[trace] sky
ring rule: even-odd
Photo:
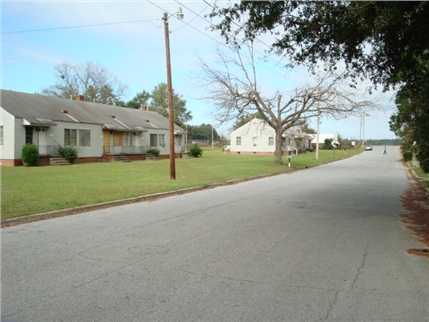
[[[214,64],[216,47],[224,48],[225,42],[218,33],[210,30],[211,20],[204,16],[211,12],[214,0],[198,1],[62,1],[6,1],[1,1],[1,42],[2,48],[1,71],[1,89],[28,93],[39,93],[56,82],[54,67],[64,62],[75,64],[90,62],[99,63],[120,81],[128,86],[128,94],[122,100],[127,101],[144,90],[150,92],[161,83],[166,83],[166,56],[163,17],[164,11],[169,14],[170,43],[172,82],[175,93],[185,100],[187,109],[194,116],[189,125],[213,124],[217,132],[228,137],[231,124],[218,124],[214,117],[216,110],[211,102],[203,99],[207,94],[207,90],[199,85],[198,77],[202,72],[197,57]],[[396,137],[389,129],[388,120],[396,109],[393,100],[393,92],[370,96],[366,98],[377,102],[381,110],[367,112],[364,130],[360,116],[339,120],[321,116],[320,133],[339,134],[343,138],[359,140],[363,137],[367,139],[392,139]],[[266,92],[285,91],[285,95],[294,89],[315,80],[303,67],[285,68],[287,61],[283,58],[272,56],[262,60],[263,52],[268,49],[269,35],[260,37],[256,47],[258,81]],[[176,17],[180,7],[184,16],[183,21]],[[314,119],[309,125],[315,129],[316,124]],[[367,95],[362,92],[356,93],[360,96]],[[364,89],[367,84],[361,84]]]

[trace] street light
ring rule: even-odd
[[[170,153],[170,180],[176,180],[175,167],[175,158],[174,135],[174,126],[173,103],[173,97],[171,72],[170,51],[169,36],[168,17],[169,19],[168,13],[164,12],[163,20],[164,20],[165,41],[166,53],[167,79],[168,100],[169,122],[169,131]],[[184,16],[180,7],[179,11],[175,14],[178,19],[183,19]]]

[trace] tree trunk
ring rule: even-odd
[[[282,146],[282,135],[281,131],[276,130],[275,145],[275,159],[274,163],[277,164],[281,165],[283,164],[282,157],[283,153]]]

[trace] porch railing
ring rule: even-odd
[[[106,154],[144,154],[149,150],[149,146],[104,146],[103,149],[103,153]]]
[[[145,154],[151,148],[148,146],[103,146],[103,153],[106,154]],[[40,145],[38,148],[40,155],[52,156],[59,155],[58,150],[60,146],[58,145]],[[185,152],[185,147],[176,146],[176,152]]]
[[[40,145],[38,146],[39,154],[42,155],[48,155],[46,156],[59,155],[58,150],[60,146],[58,145]]]

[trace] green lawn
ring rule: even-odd
[[[414,170],[417,176],[426,180],[422,181],[422,185],[427,189],[429,189],[429,173],[425,173],[421,168],[415,168]]]
[[[319,161],[315,161],[315,152],[297,156],[292,159],[292,168],[287,167],[287,157],[283,157],[285,165],[279,166],[274,164],[274,156],[248,155],[233,155],[225,154],[217,149],[205,149],[202,158],[190,158],[176,159],[176,180],[170,180],[170,165],[169,160],[145,161],[136,161],[128,163],[117,162],[76,164],[71,166],[15,167],[1,167],[1,217],[5,219],[56,210],[140,196],[198,186],[202,186],[218,183],[224,183],[230,180],[250,177],[265,174],[287,172],[295,169],[333,161],[359,153],[361,149],[342,151],[328,151],[320,150]]]
[[[421,168],[415,168],[414,170],[417,176],[423,178],[429,178],[429,173],[425,173]]]

